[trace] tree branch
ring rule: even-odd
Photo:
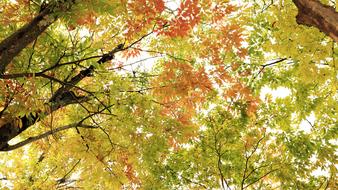
[[[244,187],[243,189],[245,189],[250,186],[259,181],[263,178],[270,174],[271,173],[276,171],[280,169],[274,169],[270,171],[265,174],[252,182]]]
[[[35,137],[30,137],[25,140],[13,145],[9,145],[9,146],[5,148],[0,150],[1,151],[9,151],[14,150],[21,147],[25,145],[36,141],[44,138],[48,137],[48,136],[53,134],[59,132],[72,128],[78,127],[83,128],[97,128],[97,127],[89,125],[87,125],[79,123],[74,123],[69,125],[68,125],[54,129],[51,130],[40,135],[34,136]]]
[[[192,61],[182,58],[178,57],[175,56],[170,54],[158,51],[152,50],[143,50],[145,49],[130,47],[133,49],[134,49],[145,52],[152,53],[156,53],[162,55],[167,56],[171,58],[187,62],[188,63],[192,63]]]
[[[71,80],[65,83],[68,85],[64,85],[61,87],[55,92],[50,100],[50,102],[54,102],[60,99],[64,93],[68,91],[72,88],[83,79],[86,77],[91,75],[94,69],[94,66],[91,65],[91,66],[84,70],[83,70],[77,75],[70,79]]]
[[[47,17],[52,14],[52,9],[53,8],[49,7],[45,9],[35,17],[34,17],[32,21],[28,23],[15,32],[0,43],[0,76],[4,73],[7,66],[13,59],[15,57],[28,45],[32,42],[48,28],[56,19]]]
[[[250,154],[250,155],[247,156],[245,151],[245,156],[246,160],[245,162],[245,166],[242,179],[241,184],[241,188],[242,190],[245,189],[244,184],[245,184],[245,180],[249,177],[250,174],[251,176],[251,171],[247,176],[248,167],[249,161],[252,156],[256,151],[257,150],[260,143],[265,137],[265,133],[257,142]]]
[[[188,178],[183,175],[180,175],[182,178],[183,179],[188,182],[191,183],[198,185],[201,187],[205,188],[203,189],[208,189],[206,185],[202,184],[203,183],[196,182]],[[169,165],[164,166],[169,169],[171,174],[176,176],[178,174],[176,174],[177,172],[172,169]]]
[[[312,26],[317,28],[324,33],[329,36],[335,41],[338,42],[338,14],[333,7],[328,6],[323,4],[318,0],[293,0],[298,9],[298,14],[296,18],[297,23],[301,25]]]
[[[66,179],[69,174],[74,170],[76,166],[80,163],[81,159],[79,159],[73,166],[62,178],[57,180],[58,185],[62,184],[62,183],[66,182]]]
[[[270,63],[268,63],[261,65],[261,69],[259,71],[253,78],[251,81],[251,82],[255,80],[263,71],[266,67],[272,66],[276,64],[284,61],[288,59],[286,58],[283,58],[279,59]]]
[[[51,110],[43,113],[47,114],[47,115],[55,111],[61,107],[71,104],[76,103],[80,103],[88,100],[88,97],[82,96],[78,97],[70,90],[73,88],[77,88],[92,95],[94,94],[75,85],[86,77],[91,76],[95,68],[94,68],[93,64],[87,68],[81,71],[75,76],[68,81],[63,81],[50,76],[40,72],[39,76],[58,82],[62,85],[52,96],[49,101],[52,105]],[[0,151],[10,150],[14,148],[9,148],[8,141],[9,141],[37,122],[43,114],[39,113],[31,113],[27,116],[21,117],[12,119],[8,121],[0,127]],[[126,49],[121,43],[108,54],[113,57],[116,52],[122,51]],[[109,111],[109,106],[107,106],[95,96],[93,97]],[[151,32],[138,40],[126,48],[128,48],[140,41],[144,38],[152,33]],[[15,119],[21,120],[22,124],[21,128],[17,126]],[[99,64],[104,62],[100,61],[107,54],[103,54],[98,62]],[[32,74],[20,74],[23,75],[29,76]],[[4,76],[2,74],[0,71],[0,78]],[[0,55],[0,67],[1,65],[1,53]],[[22,144],[18,147],[23,146]]]

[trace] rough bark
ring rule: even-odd
[[[338,14],[333,7],[327,6],[328,5],[323,5],[320,1],[316,0],[293,0],[298,9],[298,15],[296,16],[296,20],[298,24],[309,26],[312,26],[317,28],[324,33],[332,38],[334,41],[338,42]]]
[[[50,16],[52,12],[52,8],[45,8],[42,12],[37,15],[33,20],[22,27],[11,35],[5,39],[0,43],[0,75],[4,73],[7,66],[25,47],[31,43],[49,27],[53,23],[54,19]]]
[[[52,14],[56,11],[68,11],[75,2],[75,0],[66,0],[64,1],[59,1],[49,4],[43,4],[42,9],[38,15],[33,18],[33,20],[26,24],[8,37],[0,42],[0,76],[2,76],[5,71],[8,64],[26,47],[40,36],[57,18]],[[50,100],[51,109],[47,111],[42,111],[39,113],[31,113],[25,116],[19,117],[13,117],[9,116],[6,118],[2,114],[0,117],[0,150],[5,150],[8,146],[9,141],[20,134],[41,119],[62,107],[72,104],[84,102],[90,99],[87,97],[81,97],[73,96],[74,93],[70,93],[70,87],[67,91],[63,91],[59,92],[59,98],[55,100]]]

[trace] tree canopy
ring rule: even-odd
[[[338,17],[336,2],[325,0],[230,1],[226,0],[64,0],[1,0],[0,8],[0,189],[220,189],[229,190],[242,189],[337,189],[338,124],[337,120],[338,98],[338,61]]]

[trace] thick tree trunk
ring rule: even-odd
[[[34,17],[34,19],[25,25],[8,37],[1,42],[0,43],[0,76],[3,75],[8,65],[24,48],[38,38],[57,18],[53,15],[54,11],[66,11],[70,9],[71,5],[75,3],[75,0],[68,0],[64,1],[57,1],[49,5],[46,5],[38,15]],[[25,116],[20,117],[16,117],[0,115],[0,151],[5,150],[8,146],[8,142],[15,137],[20,134],[28,128],[47,115],[57,110],[62,107],[72,104],[84,102],[89,100],[89,97],[84,97],[68,96],[73,95],[70,91],[70,87],[67,90],[61,91],[56,95],[61,96],[56,100],[50,100],[51,110],[39,113],[31,113]]]
[[[46,18],[52,13],[52,9],[46,8],[40,12],[33,20],[22,27],[11,35],[5,39],[0,43],[0,76],[4,73],[7,66],[24,48],[36,39],[40,35],[51,25],[54,20],[49,20],[52,18]],[[22,132],[30,126],[37,122],[40,117],[30,114],[26,116],[15,118],[8,116],[8,119],[4,116],[0,118],[1,123],[0,130],[0,150],[8,146],[8,141],[10,140]]]
[[[324,33],[329,36],[335,41],[338,42],[338,14],[333,7],[327,6],[328,5],[323,5],[320,1],[316,0],[293,0],[298,9],[298,14],[296,18],[297,23],[300,24],[308,26],[312,26],[317,28]]]
[[[53,11],[49,8],[45,8],[42,12],[37,15],[34,19],[15,32],[10,36],[3,40],[0,44],[0,75],[4,73],[7,66],[13,59],[15,57],[28,45],[32,42],[48,28],[52,24],[55,19],[49,16]]]

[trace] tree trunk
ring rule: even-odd
[[[45,5],[39,14],[33,18],[33,20],[26,24],[1,42],[0,43],[0,76],[4,74],[7,66],[23,49],[35,40],[57,19],[55,15],[52,14],[56,11],[66,11],[70,9],[71,5],[75,3],[75,0],[68,0],[64,1],[57,1],[48,5]],[[51,110],[39,113],[31,113],[25,116],[19,117],[6,116],[0,115],[0,150],[5,150],[8,146],[8,142],[15,137],[20,134],[28,128],[47,115],[57,110],[62,107],[72,104],[84,102],[89,100],[88,97],[65,96],[70,94],[70,87],[65,90],[61,91],[56,95],[61,96],[56,100],[50,100],[49,102],[51,105]]]
[[[309,26],[312,26],[317,28],[324,33],[332,38],[334,41],[338,42],[338,14],[333,7],[327,6],[328,5],[323,5],[320,1],[316,0],[293,0],[298,9],[298,15],[296,16],[296,20],[298,24]]]
[[[49,16],[52,12],[51,8],[45,8],[42,12],[37,15],[33,20],[25,25],[15,32],[10,36],[3,40],[0,44],[0,75],[4,73],[7,66],[25,47],[31,43],[49,27],[53,22],[56,18],[50,18],[53,16]]]

